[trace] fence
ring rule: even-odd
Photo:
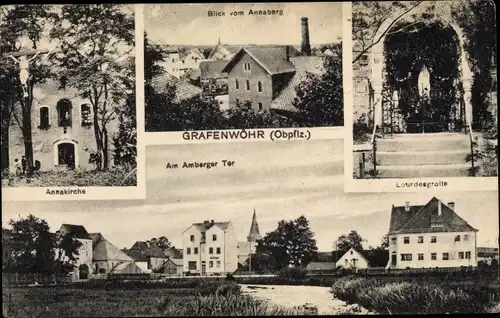
[[[33,285],[60,284],[70,283],[73,281],[70,276],[65,275],[49,274],[27,273],[22,274],[20,273],[2,273],[2,286],[9,286],[18,285],[22,286]]]

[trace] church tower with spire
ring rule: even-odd
[[[247,237],[247,241],[250,242],[256,243],[257,240],[262,239],[262,235],[260,233],[256,215],[256,212],[254,208],[254,211],[251,225],[250,229],[249,234]]]

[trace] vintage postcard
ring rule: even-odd
[[[352,108],[349,112],[352,116],[349,143],[352,147],[352,156],[346,159],[349,164],[348,191],[410,191],[437,188],[450,189],[497,190],[498,165],[497,130],[498,132],[496,65],[496,40],[490,25],[496,25],[496,16],[484,14],[489,2],[483,4],[452,1],[398,2],[396,7],[390,2],[353,2],[352,9]]]
[[[326,3],[192,4],[144,4],[145,132],[178,132],[156,136],[150,138],[168,138],[173,141],[193,140],[306,139],[328,137],[331,129],[320,129],[326,127],[342,127],[344,123],[343,102],[342,46],[342,3]],[[317,134],[315,129],[299,129],[319,127]]]
[[[0,77],[2,192],[2,307],[3,317],[158,317],[465,314],[500,313],[500,259],[496,81],[496,9],[493,0],[456,0],[452,1],[362,1],[352,2],[8,5],[0,7]]]
[[[2,8],[2,84],[2,186],[5,200],[23,200],[27,198],[40,200],[113,199],[140,197],[137,158],[135,24],[133,5],[98,5],[94,6],[64,5],[50,6],[13,5]],[[109,20],[118,20],[120,24],[109,24]]]

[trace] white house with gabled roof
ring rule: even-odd
[[[389,260],[387,267],[391,269],[451,267],[472,266],[477,266],[476,239],[477,230],[455,213],[455,202],[444,203],[434,196],[426,205],[411,205],[407,201],[404,206],[392,206],[389,235]]]
[[[219,273],[231,273],[237,270],[238,266],[238,256],[237,237],[231,222],[215,222],[213,220],[200,223],[194,223],[183,232],[183,271],[193,274],[207,275]]]

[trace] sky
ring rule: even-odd
[[[289,220],[305,215],[309,220],[320,251],[331,251],[334,241],[341,235],[356,230],[366,240],[365,247],[378,245],[389,226],[391,205],[404,205],[406,200],[413,204],[426,204],[434,195],[444,202],[455,201],[455,211],[472,226],[478,229],[478,246],[496,246],[498,238],[498,192],[482,192],[406,193],[344,193],[343,178],[343,140],[311,140],[307,141],[279,141],[279,148],[272,142],[147,146],[147,200],[101,201],[17,202],[2,202],[2,226],[7,226],[7,221],[32,214],[47,221],[53,231],[57,231],[62,223],[81,224],[90,232],[98,232],[119,248],[130,247],[138,240],[144,240],[165,235],[178,247],[182,247],[182,232],[192,223],[206,220],[233,221],[239,240],[244,240],[248,234],[254,208],[262,235],[275,229],[281,219]],[[220,167],[209,169],[165,169],[166,163],[201,162],[211,162],[227,160],[236,162],[233,167]]]
[[[144,25],[148,36],[154,43],[176,45],[216,45],[219,37],[222,44],[282,44],[299,45],[301,41],[301,17],[309,17],[310,42],[314,45],[339,42],[342,34],[341,2],[333,3],[322,2],[316,3],[258,3],[254,4],[244,3],[192,4],[144,4]],[[247,15],[250,10],[284,10],[282,15],[261,16]],[[208,17],[208,11],[225,11],[225,17]],[[244,10],[244,16],[231,16],[230,12]]]

